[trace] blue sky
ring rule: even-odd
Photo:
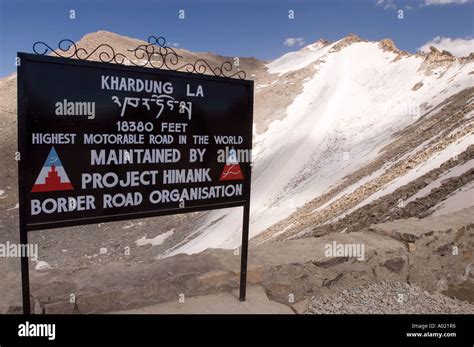
[[[351,32],[370,40],[377,40],[388,37],[392,38],[400,49],[414,52],[421,46],[437,37],[446,38],[473,38],[473,0],[293,0],[189,0],[185,1],[173,0],[117,0],[0,0],[0,77],[15,71],[14,60],[17,51],[32,52],[32,44],[37,41],[43,41],[55,47],[60,39],[69,38],[75,41],[88,33],[100,30],[107,30],[128,36],[146,40],[150,34],[165,36],[169,42],[194,51],[209,51],[228,56],[253,56],[261,59],[270,60],[322,38],[333,41],[341,38]],[[177,18],[179,9],[185,9],[185,20]],[[76,20],[69,19],[69,12],[73,8],[76,12]],[[289,19],[287,12],[294,9],[295,19]],[[398,9],[404,10],[403,19],[398,19]]]

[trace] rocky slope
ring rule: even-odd
[[[315,313],[412,313],[416,306],[422,312],[473,313],[474,293],[474,278],[470,273],[474,255],[471,251],[474,245],[472,216],[474,207],[443,216],[418,219],[399,220],[375,225],[354,233],[332,233],[328,235],[250,246],[247,278],[248,284],[262,286],[269,299],[291,307],[297,312],[303,312],[310,298],[314,297],[309,311]],[[181,254],[163,259],[139,259],[131,255],[115,262],[111,253],[99,254],[103,266],[64,266],[31,272],[32,300],[35,313],[96,313],[125,310],[166,302],[175,303],[181,298],[200,296],[233,291],[239,287],[240,256],[231,250],[209,249],[198,254],[188,255]],[[10,271],[2,274],[4,280],[0,281],[0,313],[17,312],[21,307],[19,272]],[[327,247],[333,243],[365,245],[360,257],[327,255]],[[339,298],[348,306],[340,306]],[[76,301],[70,301],[72,293]]]
[[[380,282],[345,290],[341,293],[320,297],[314,297],[306,313],[311,314],[472,314],[474,311],[474,305],[467,304],[458,300],[450,298],[438,293],[429,293],[423,290],[419,286],[392,282]]]

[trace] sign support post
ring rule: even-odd
[[[246,192],[247,200],[243,206],[243,218],[242,235],[241,258],[240,290],[239,300],[242,302],[246,300],[247,271],[248,255],[249,226],[250,220],[250,207],[251,185],[249,184],[246,188]],[[253,85],[252,90],[250,97],[250,103],[252,106],[251,113],[251,117],[253,120],[253,104],[254,100],[253,91]],[[251,180],[252,162],[249,169],[248,175],[249,183]],[[252,158],[249,159],[252,160]]]
[[[25,118],[20,116],[18,118],[18,152],[20,156],[18,162],[18,183],[19,205],[19,221],[20,243],[22,251],[20,262],[21,268],[22,295],[23,313],[27,315],[31,314],[30,288],[28,242],[28,232],[26,216],[27,214],[27,210],[25,194],[25,177],[22,173],[26,172],[26,167],[25,167],[27,152],[24,150],[26,146],[25,133]],[[25,111],[25,102],[23,72],[24,66],[21,62],[18,67],[18,71],[17,90],[18,90],[17,105],[18,115],[24,115]]]
[[[240,292],[239,299],[241,302],[246,300],[246,293],[247,271],[248,249],[249,225],[250,203],[251,202],[247,201],[243,209],[243,222],[242,235],[241,258],[241,262],[240,285]]]
[[[21,270],[22,290],[23,312],[25,315],[29,315],[31,310],[30,297],[29,271],[29,258],[27,252],[22,252],[21,259]],[[20,218],[20,242],[22,250],[28,249],[28,236],[26,228],[22,220]]]

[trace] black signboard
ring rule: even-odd
[[[26,231],[86,224],[240,206],[244,206],[244,219],[242,261],[246,268],[249,205],[250,197],[253,96],[253,81],[148,68],[19,53],[20,63],[18,70],[18,139],[20,156],[19,169],[20,230],[23,244],[27,242]]]
[[[252,81],[101,63],[81,61],[69,59],[20,54],[21,64],[19,68],[19,141],[21,157],[21,199],[26,205],[24,217],[28,230],[111,221],[244,205],[250,199],[250,152],[252,144],[252,105],[253,85]]]

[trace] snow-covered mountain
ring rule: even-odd
[[[267,64],[268,80],[256,85],[257,112],[265,107],[267,113],[281,114],[275,119],[265,116],[268,126],[254,137],[254,161],[252,189],[250,235],[260,241],[275,239],[282,235],[293,236],[307,229],[336,220],[394,191],[444,163],[457,153],[463,153],[474,141],[472,130],[472,107],[474,62],[473,57],[458,59],[445,52],[440,52],[434,49],[428,55],[412,55],[398,50],[390,40],[367,42],[351,35],[337,42],[331,43],[321,40],[298,51],[289,53]],[[348,186],[351,175],[373,163],[410,127],[419,127],[439,112],[439,104],[467,90],[470,96],[460,107],[468,111],[450,135],[454,137],[445,147],[438,147],[447,140],[441,136],[447,125],[438,124],[434,136],[418,146],[405,146],[403,156],[388,158],[381,167],[374,168]],[[199,252],[209,247],[235,248],[240,245],[241,210],[214,210],[190,236],[172,249],[170,254]],[[322,220],[317,220],[323,211],[351,193],[390,172],[397,163],[406,163],[412,156],[432,148],[437,148],[429,156],[406,172],[395,175],[340,211]],[[441,181],[454,175],[458,176],[473,168],[474,160],[470,160],[445,174],[417,193],[420,197]],[[308,209],[312,202],[338,187],[345,187],[315,209]],[[467,197],[459,207],[474,206],[473,192],[471,183],[462,193]],[[280,110],[274,107],[278,99],[287,99]],[[396,204],[406,204],[415,199],[414,195],[403,201]],[[304,220],[308,224],[304,228],[298,227]]]
[[[430,53],[414,55],[398,50],[390,39],[372,43],[351,34],[336,42],[318,41],[296,52],[289,53],[271,62],[265,62],[252,58],[240,58],[240,68],[247,72],[247,78],[255,79],[254,150],[250,235],[254,243],[268,242],[330,232],[350,232],[380,221],[444,213],[474,205],[474,137],[473,133],[474,85],[474,54],[460,59],[433,48]],[[80,256],[94,245],[114,247],[135,244],[137,253],[145,249],[160,257],[183,253],[196,253],[208,248],[237,248],[241,241],[242,208],[235,208],[208,212],[155,218],[136,222],[119,222],[96,226],[77,227],[81,232],[81,239],[72,241],[65,233],[42,231],[42,245],[50,238],[50,253],[62,257],[60,248],[81,249]],[[16,162],[10,159],[16,145],[16,74],[0,80],[1,111],[0,168],[3,180],[0,197],[3,224],[8,225],[16,218],[13,213],[16,201]],[[86,35],[77,45],[89,49],[107,41],[120,52],[144,42],[106,32]],[[234,58],[176,49],[188,62],[205,57],[213,66]]]

